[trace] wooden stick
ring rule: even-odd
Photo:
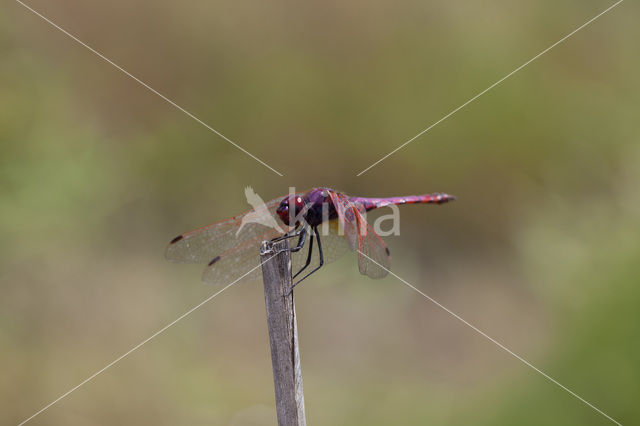
[[[267,241],[263,242],[260,251],[264,285],[266,310],[271,352],[278,423],[281,426],[306,426],[302,379],[293,293],[290,291],[292,283],[291,272],[291,260],[288,239],[274,243]]]

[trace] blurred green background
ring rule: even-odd
[[[0,16],[0,331],[0,423],[15,425],[215,291],[200,282],[201,266],[168,264],[163,258],[164,246],[175,235],[247,210],[243,187],[250,184],[265,200],[283,195],[290,187],[330,186],[354,195],[383,196],[445,191],[459,196],[453,205],[402,207],[401,236],[388,238],[394,271],[622,423],[640,424],[640,192],[638,4],[627,1],[364,175],[354,175],[613,3],[600,1],[328,2],[135,1],[95,2],[33,0],[27,3],[281,172],[280,178],[19,5],[7,1]],[[606,419],[392,277],[377,282],[358,275],[355,256],[349,255],[312,277],[296,292],[308,423],[312,425],[544,425],[605,425]],[[275,419],[271,369],[261,284],[246,282],[235,286],[33,420],[32,425],[185,424],[274,425]]]

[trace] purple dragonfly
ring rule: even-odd
[[[437,193],[413,196],[378,198],[353,197],[328,188],[315,188],[309,191],[289,194],[266,203],[253,203],[254,209],[234,217],[178,236],[171,241],[166,250],[166,258],[170,261],[180,263],[200,263],[208,265],[202,276],[203,282],[227,284],[246,274],[250,278],[259,279],[260,273],[259,247],[262,241],[298,238],[297,243],[291,248],[292,270],[297,271],[293,277],[297,278],[303,271],[309,270],[294,286],[326,264],[336,260],[349,250],[358,252],[358,264],[361,274],[374,278],[381,278],[387,275],[390,264],[390,254],[387,246],[365,219],[364,212],[391,205],[423,203],[428,204],[440,204],[455,200],[454,196],[443,193]],[[317,246],[318,257],[313,257],[314,245]],[[251,202],[251,193],[247,191],[247,199]],[[306,245],[306,254],[302,251]]]

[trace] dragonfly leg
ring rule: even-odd
[[[291,252],[296,252],[302,249],[306,241],[307,233],[308,235],[308,230],[306,226],[304,226],[299,230],[294,233],[275,238],[270,241],[275,242],[296,237],[299,236],[298,242],[296,246],[285,250]]]
[[[292,278],[294,279],[311,264],[312,249],[313,250],[314,234],[310,235],[308,253],[305,265],[298,271],[294,274]]]
[[[307,231],[306,227],[303,227],[301,231],[297,234],[300,234],[300,237],[296,246],[292,248],[289,249],[290,252],[296,252],[300,250],[304,245],[306,241]]]
[[[315,235],[318,247],[319,255],[319,265],[294,284],[292,286],[289,292],[290,295],[294,288],[294,287],[301,283],[305,279],[318,270],[323,266],[324,262],[323,252],[319,233],[317,227],[313,227],[313,231]]]
[[[304,232],[305,232],[305,227],[301,227],[300,229],[296,228],[293,230],[279,237],[278,237],[271,239],[271,242],[276,242],[287,239],[296,237]]]

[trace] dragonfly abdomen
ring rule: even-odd
[[[413,204],[442,204],[456,199],[454,196],[444,193],[431,193],[433,194],[414,195],[395,197],[378,198],[360,197],[351,197],[350,200],[355,203],[361,204],[365,209],[367,211],[377,208],[384,207],[390,205]]]

